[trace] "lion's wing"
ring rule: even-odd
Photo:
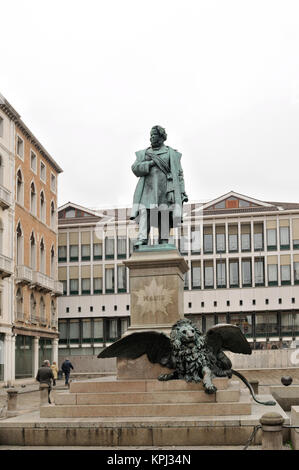
[[[171,343],[169,338],[165,334],[152,331],[147,331],[149,332],[133,333],[122,338],[104,349],[97,357],[102,358],[117,357],[131,359],[135,359],[145,354],[147,354],[149,361],[153,363],[159,363],[165,366],[171,361]]]
[[[228,350],[235,353],[249,354],[249,356],[252,352],[249,343],[239,327],[235,325],[227,324],[218,324],[208,330],[205,336],[205,340],[208,345],[217,353],[221,350]]]

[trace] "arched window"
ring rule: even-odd
[[[40,196],[40,219],[44,222],[46,222],[46,205],[44,193],[45,192],[41,191]]]
[[[32,322],[36,322],[36,303],[35,298],[33,294],[34,293],[31,293],[30,298],[30,319]]]
[[[33,270],[37,269],[36,268],[36,244],[35,240],[34,233],[32,232],[30,240],[30,265]]]
[[[22,320],[24,319],[23,306],[23,298],[22,289],[20,288],[17,289],[16,298],[16,306],[17,320]]]
[[[35,215],[36,215],[36,191],[35,187],[34,182],[32,182],[30,187],[30,191],[31,213]]]
[[[45,248],[43,239],[42,237],[40,244],[40,271],[41,273],[45,273]]]
[[[23,179],[21,170],[19,169],[17,172],[17,178],[16,187],[17,185],[16,192],[16,198],[18,203],[23,204],[24,196],[24,192],[23,187],[24,189]]]
[[[50,266],[51,268],[50,277],[55,278],[55,255],[54,246],[52,246],[51,251],[51,261]]]
[[[51,201],[51,228],[55,229],[56,222],[56,218],[55,215],[56,217],[55,206],[54,201]]]
[[[17,226],[17,230],[16,233],[17,237],[16,246],[16,259],[17,265],[22,265],[23,263],[23,237],[22,230],[20,222],[19,222]]]
[[[46,318],[45,307],[45,303],[43,297],[41,297],[40,300],[40,322],[42,323],[46,323]]]

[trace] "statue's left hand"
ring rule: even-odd
[[[184,202],[188,202],[188,197],[186,193],[181,193],[182,203]]]

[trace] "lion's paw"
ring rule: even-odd
[[[158,376],[158,380],[160,381],[164,381],[168,380],[168,374],[162,374]]]
[[[205,386],[205,392],[208,394],[212,394],[216,392],[217,390],[217,388],[213,385],[211,386]]]

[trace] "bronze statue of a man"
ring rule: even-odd
[[[159,244],[163,244],[168,243],[170,228],[177,226],[182,222],[182,207],[183,203],[189,201],[185,192],[183,172],[180,161],[182,154],[168,146],[164,145],[167,135],[165,129],[160,126],[154,126],[151,130],[150,138],[151,146],[146,149],[142,150],[136,152],[136,160],[132,166],[132,171],[139,179],[135,190],[131,215],[130,219],[136,219],[139,224],[139,230],[138,239],[134,246],[144,245],[148,244],[148,239],[151,226],[157,226],[159,233]]]

